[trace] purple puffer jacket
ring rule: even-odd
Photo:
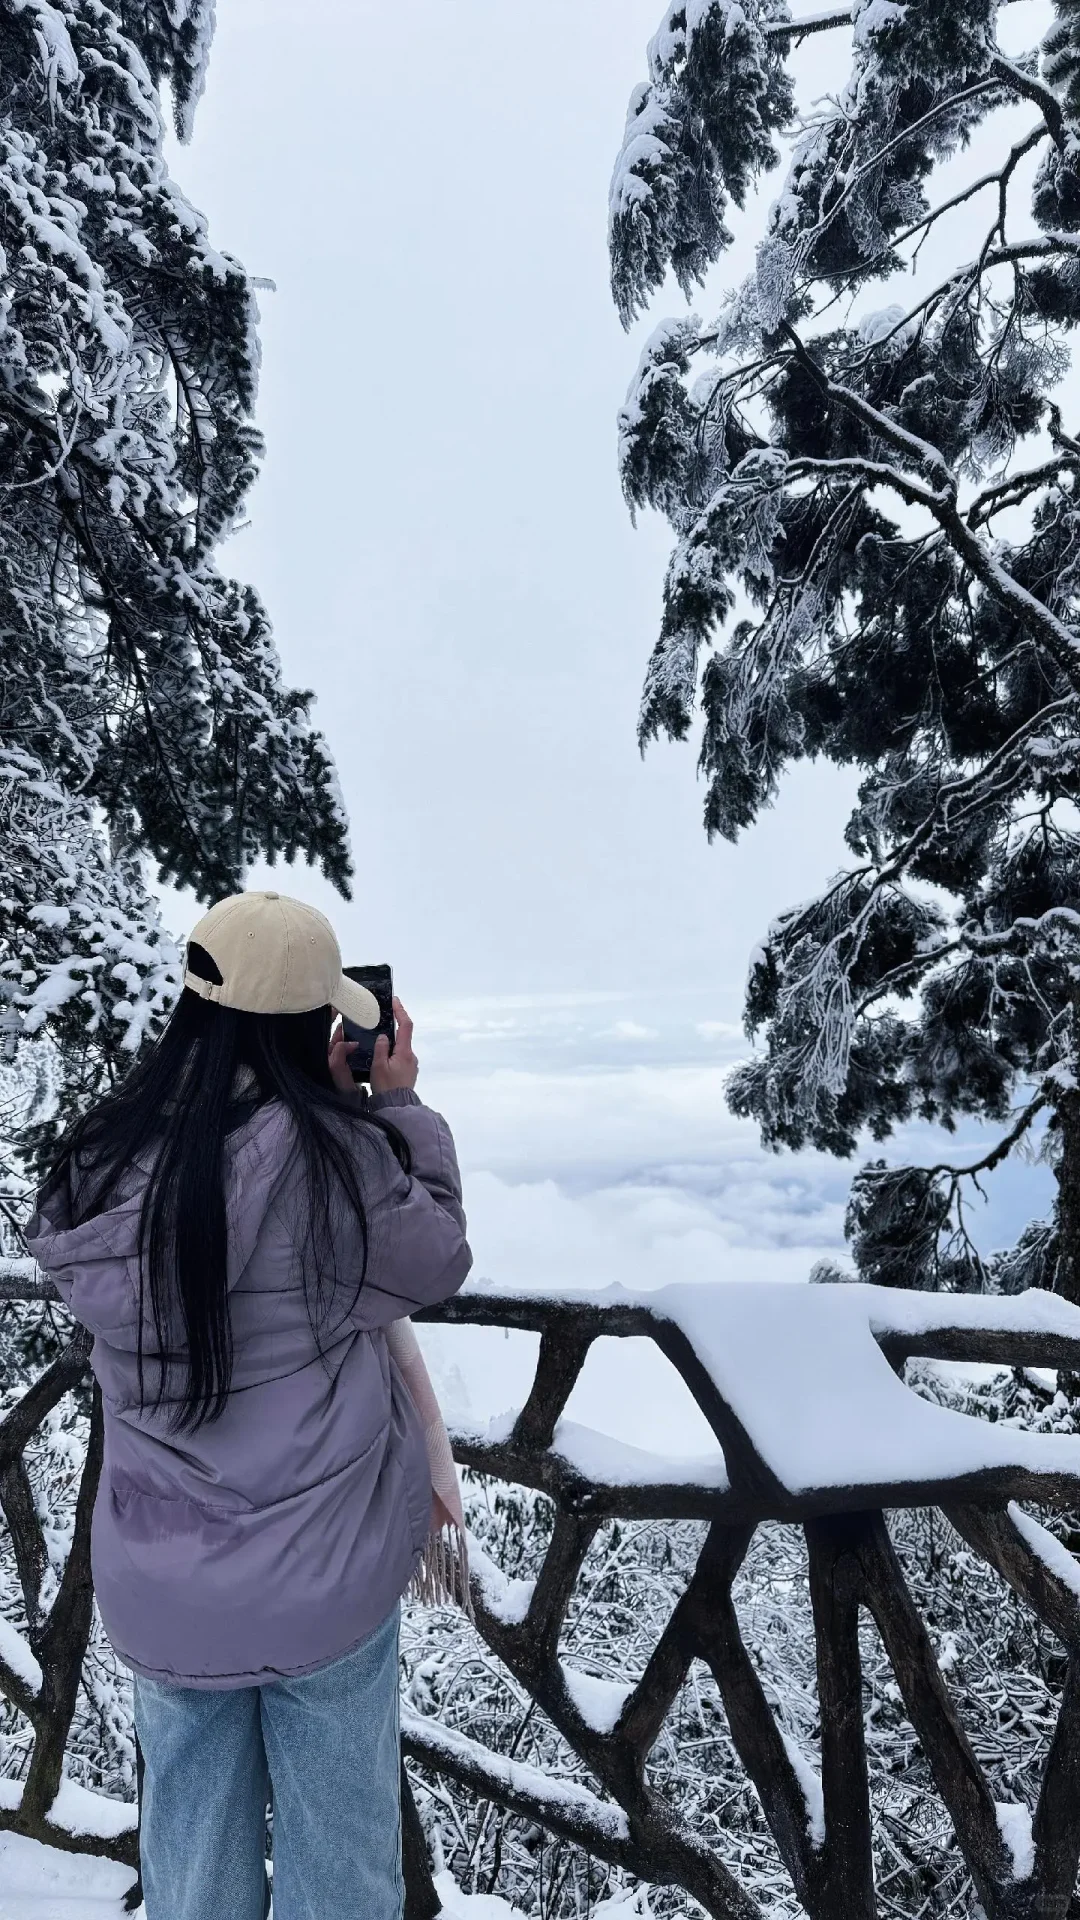
[[[132,1177],[112,1210],[72,1227],[67,1194],[52,1195],[30,1225],[29,1246],[75,1315],[95,1336],[92,1361],[105,1403],[105,1458],[92,1532],[93,1573],[103,1622],[120,1659],[142,1675],[195,1687],[230,1688],[304,1673],[349,1652],[382,1621],[407,1586],[428,1537],[432,1493],[424,1435],[412,1400],[388,1358],[385,1329],[389,1322],[455,1294],[471,1267],[454,1145],[445,1121],[411,1094],[400,1091],[373,1097],[409,1142],[414,1174],[407,1178],[378,1130],[358,1121],[355,1136],[370,1229],[369,1270],[355,1307],[347,1311],[360,1267],[356,1226],[340,1229],[341,1302],[321,1328],[322,1362],[310,1326],[293,1230],[304,1208],[292,1122],[277,1102],[262,1107],[228,1141],[229,1279],[234,1351],[233,1390],[222,1418],[183,1436],[168,1433],[167,1412],[140,1411],[137,1378],[137,1234],[145,1169]],[[153,1363],[146,1368],[149,1401],[157,1380]]]

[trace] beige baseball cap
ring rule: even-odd
[[[222,977],[221,983],[211,983],[185,969],[184,985],[202,998],[233,1009],[262,1014],[304,1013],[328,1004],[363,1029],[376,1029],[381,1017],[378,1001],[367,989],[343,975],[339,944],[329,921],[311,906],[277,892],[252,892],[227,897],[214,905],[191,932],[190,939],[209,953]]]

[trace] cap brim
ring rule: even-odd
[[[379,1026],[382,1016],[378,1000],[368,989],[342,974],[332,999],[334,1009],[362,1029],[373,1030]]]

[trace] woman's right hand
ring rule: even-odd
[[[418,1073],[418,1062],[413,1049],[413,1022],[401,1002],[395,997],[393,1004],[396,1028],[396,1039],[394,1053],[390,1054],[388,1037],[383,1033],[376,1039],[370,1082],[373,1094],[400,1089],[414,1090]]]

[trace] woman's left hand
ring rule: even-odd
[[[340,1092],[347,1094],[357,1094],[357,1085],[349,1065],[349,1059],[356,1050],[357,1042],[346,1042],[340,1018],[332,1029],[328,1060],[330,1072],[336,1087]]]

